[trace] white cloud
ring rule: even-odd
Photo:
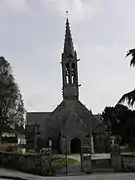
[[[62,16],[65,16],[65,11],[68,10],[69,12],[70,17],[74,20],[80,20],[85,18],[88,19],[86,18],[91,18],[93,14],[97,13],[100,10],[102,3],[104,0],[45,0],[41,1],[45,4],[48,3],[50,3],[51,7],[58,11],[59,11]]]

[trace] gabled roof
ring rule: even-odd
[[[79,123],[81,123],[84,130],[87,131],[89,127],[89,129],[93,132],[93,130],[96,130],[96,127],[99,126],[100,122],[95,118],[91,111],[88,110],[79,100],[73,99],[66,99],[68,100],[63,100],[57,108],[51,113],[49,121],[50,125],[53,124],[53,128],[54,127],[58,128],[60,130],[61,128],[64,129],[67,127],[69,127],[72,121],[79,121]],[[101,127],[102,129],[102,126]]]

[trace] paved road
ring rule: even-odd
[[[23,178],[29,180],[122,180],[120,179],[125,180],[135,180],[135,173],[119,173],[97,174],[86,175],[74,176],[57,177],[44,177],[36,176],[28,174],[15,171],[0,169],[0,175],[10,176],[15,177]]]

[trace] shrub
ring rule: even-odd
[[[54,176],[55,175],[55,171],[53,167],[50,171],[50,168],[49,167],[45,167],[45,166],[41,168],[41,175],[44,176]]]
[[[10,137],[4,136],[6,137],[2,137],[2,143],[17,143],[18,141],[17,142],[17,137]]]

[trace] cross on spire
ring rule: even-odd
[[[64,57],[74,57],[75,56],[75,52],[73,44],[72,39],[71,33],[70,26],[68,18],[68,11],[66,11],[66,26],[65,37],[64,48],[64,52],[63,53]]]
[[[68,18],[68,9],[66,12],[66,18]]]
[[[62,70],[63,88],[63,98],[66,99],[78,99],[79,93],[78,82],[78,78],[77,61],[77,55],[73,45],[71,33],[70,26],[68,18],[68,11],[66,11],[66,17],[67,15],[66,22],[66,27],[65,34],[64,47],[62,55]]]

